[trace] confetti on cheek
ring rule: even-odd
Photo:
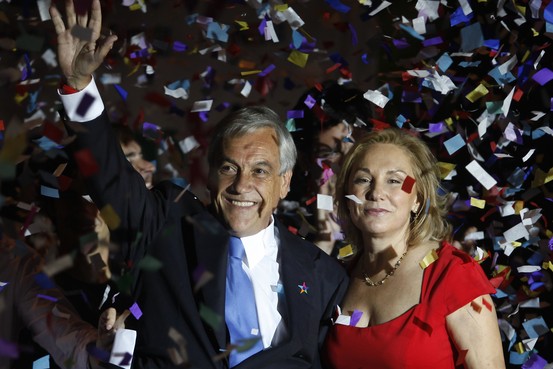
[[[413,177],[407,176],[406,177],[403,182],[401,189],[405,192],[409,194],[411,193],[414,185],[416,181]]]

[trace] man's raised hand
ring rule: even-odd
[[[68,85],[76,89],[80,90],[87,86],[91,79],[92,73],[99,67],[117,39],[117,36],[111,35],[100,41],[102,22],[101,6],[99,0],[92,0],[91,9],[83,14],[76,14],[73,0],[66,0],[66,10],[67,24],[65,24],[59,12],[53,4],[50,9],[50,13],[58,39],[58,58],[61,70],[65,77]]]

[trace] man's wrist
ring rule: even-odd
[[[79,77],[81,78],[69,77],[67,78],[65,84],[75,90],[77,90],[75,92],[81,91],[89,85],[92,79],[92,78],[91,74],[87,77]]]

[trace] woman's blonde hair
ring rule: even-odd
[[[426,144],[420,139],[400,129],[393,128],[370,132],[357,142],[344,159],[337,181],[336,198],[339,219],[347,240],[355,250],[362,245],[362,235],[360,230],[352,223],[348,208],[349,199],[345,197],[348,193],[348,186],[354,165],[361,159],[373,144],[392,144],[404,150],[411,162],[414,174],[416,194],[420,205],[418,210],[411,218],[407,242],[409,246],[417,245],[429,240],[443,241],[451,237],[451,227],[446,218],[447,210],[447,198],[439,193],[440,183],[440,173],[436,159]]]

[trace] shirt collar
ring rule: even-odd
[[[274,224],[274,220],[271,216],[271,221],[268,227],[253,235],[241,238],[241,240],[244,246],[248,266],[251,270],[265,255],[269,255],[276,247]]]

